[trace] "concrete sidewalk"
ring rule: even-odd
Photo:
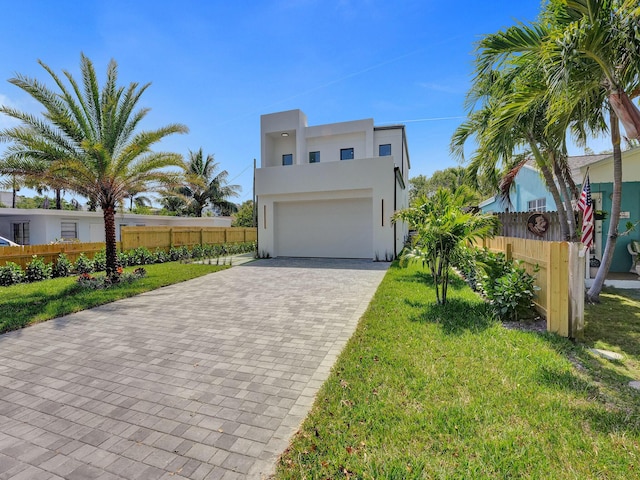
[[[264,478],[273,471],[276,460],[307,413],[317,391],[352,332],[385,273],[389,264],[355,260],[307,259],[272,259],[255,261],[217,273],[0,336],[0,479],[221,479]]]

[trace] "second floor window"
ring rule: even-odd
[[[282,156],[282,165],[292,165],[293,163],[293,158],[292,154],[285,154],[283,155]]]
[[[309,152],[309,163],[319,163],[320,161],[320,153],[319,151],[315,151],[313,152]]]
[[[354,158],[354,148],[345,148],[340,150],[340,160],[349,160]]]
[[[379,156],[390,156],[391,154],[391,144],[383,144],[379,145]]]

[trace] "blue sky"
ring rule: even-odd
[[[65,69],[78,77],[80,52],[86,53],[102,76],[111,57],[118,62],[120,84],[152,82],[139,103],[152,109],[142,126],[149,129],[175,122],[187,124],[190,134],[166,138],[156,149],[181,153],[202,148],[206,154],[211,154],[243,190],[237,202],[251,199],[253,157],[260,161],[259,116],[263,114],[298,108],[306,113],[310,125],[373,118],[376,125],[406,123],[413,176],[457,165],[449,153],[449,139],[464,115],[463,101],[471,80],[474,43],[484,34],[536,18],[541,3],[536,0],[466,0],[455,2],[436,0],[399,1],[377,0],[162,1],[20,0],[5,3],[3,27],[0,31],[0,103],[36,113],[39,106],[6,80],[18,73],[50,83],[47,73],[36,63],[39,58],[59,73]],[[598,151],[608,147],[595,141],[591,148]],[[6,118],[0,118],[0,127],[7,126]]]

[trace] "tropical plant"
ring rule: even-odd
[[[52,277],[52,268],[51,264],[45,263],[43,259],[34,255],[31,261],[27,264],[24,277],[27,282],[34,282],[44,280]]]
[[[69,276],[73,268],[72,264],[68,258],[65,253],[59,253],[58,257],[55,263],[52,267],[52,277],[56,278]]]
[[[228,172],[224,170],[220,171],[218,162],[215,161],[213,155],[204,156],[202,147],[196,152],[189,151],[189,160],[185,168],[186,184],[178,190],[187,203],[189,212],[193,216],[201,217],[203,209],[208,206],[218,210],[222,214],[227,215],[238,210],[237,206],[228,200],[228,198],[239,196],[240,186],[227,184]]]
[[[417,232],[411,249],[402,255],[403,262],[412,261],[419,261],[431,271],[436,289],[437,304],[446,304],[450,265],[460,250],[466,248],[466,244],[475,239],[492,237],[498,226],[497,216],[463,211],[463,207],[467,205],[471,197],[468,189],[461,187],[453,191],[440,188],[431,198],[424,197],[415,202],[413,206],[397,212],[394,216],[394,220],[403,220]]]
[[[13,262],[7,262],[6,264],[0,267],[0,286],[8,286],[12,285],[17,284],[23,281],[24,277],[24,273],[21,267],[17,264]]]
[[[51,90],[38,80],[19,75],[9,81],[29,94],[45,108],[44,119],[6,106],[0,107],[1,112],[20,121],[21,125],[0,131],[0,140],[13,142],[8,148],[4,159],[0,164],[0,172],[42,179],[51,185],[56,185],[85,196],[100,206],[103,212],[106,244],[106,276],[116,278],[117,259],[115,221],[116,208],[132,190],[150,191],[168,183],[177,183],[177,174],[166,171],[166,167],[183,167],[182,157],[176,153],[151,152],[151,146],[171,134],[187,132],[187,128],[179,124],[173,124],[153,130],[139,132],[139,124],[148,112],[147,108],[135,110],[141,96],[149,86],[132,83],[126,88],[117,85],[117,63],[113,60],[108,64],[105,85],[100,89],[93,64],[86,56],[81,55],[81,84],[68,71],[63,72],[68,84],[43,62],[39,62],[55,83],[57,90]]]

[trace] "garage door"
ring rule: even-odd
[[[275,250],[277,256],[310,257],[359,258],[372,258],[373,233],[372,220],[372,198],[357,198],[353,199],[292,202],[280,202],[275,204]]]

